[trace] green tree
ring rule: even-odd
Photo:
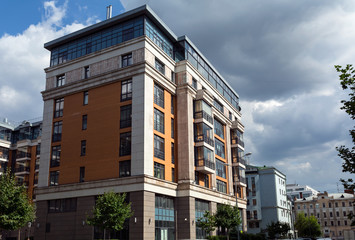
[[[295,227],[298,231],[299,236],[302,237],[315,238],[321,236],[321,234],[320,225],[319,225],[317,220],[314,216],[306,217],[305,217],[303,213],[299,213],[296,218],[296,219]]]
[[[340,83],[343,89],[344,90],[348,90],[350,99],[348,100],[343,100],[340,102],[344,105],[340,108],[345,111],[350,117],[353,121],[355,118],[355,70],[352,65],[349,64],[344,68],[338,65],[335,66],[336,71],[339,73]],[[349,132],[352,139],[353,145],[350,149],[344,145],[337,147],[338,154],[343,160],[342,168],[343,168],[342,172],[348,172],[354,175],[355,171],[355,130],[353,127]],[[350,189],[355,190],[355,184],[352,178],[346,179],[340,179],[346,189]]]
[[[275,239],[277,237],[282,237],[282,238],[286,237],[288,232],[289,232],[290,228],[289,224],[285,223],[282,223],[279,221],[275,222],[272,222],[269,224],[267,226],[268,237],[271,239]]]
[[[216,227],[216,220],[214,215],[210,214],[210,212],[206,210],[202,218],[199,218],[197,221],[197,226],[202,228],[203,230],[207,232],[208,235],[210,235],[212,231],[214,231]]]
[[[97,198],[96,204],[93,209],[93,213],[92,217],[87,217],[87,222],[89,225],[96,226],[104,230],[104,240],[105,238],[106,230],[110,230],[119,231],[123,229],[124,225],[126,219],[130,218],[133,214],[131,207],[131,203],[125,203],[126,194],[117,194],[113,192],[107,192]]]
[[[16,184],[15,177],[8,171],[0,176],[0,229],[7,230],[15,230],[25,226],[28,222],[32,222],[35,218],[35,208],[33,203],[29,199],[26,193],[26,190],[24,186],[19,186]]]
[[[240,226],[241,222],[242,222],[238,208],[236,206],[232,207],[230,204],[226,205],[227,204],[220,204],[222,205],[218,205],[217,211],[215,215],[216,226],[225,229],[225,230],[227,234],[227,239],[229,240],[229,235],[231,230],[235,229]]]

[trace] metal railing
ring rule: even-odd
[[[195,166],[198,167],[204,167],[204,166],[209,168],[215,170],[215,162],[205,159],[195,159]]]
[[[237,137],[235,138],[232,137],[231,142],[232,146],[234,144],[238,144],[243,147],[244,147],[244,141]]]
[[[235,163],[240,163],[244,165],[246,164],[246,162],[244,158],[242,157],[236,156],[232,156],[232,162]]]
[[[17,151],[16,157],[17,159],[22,158],[31,158],[31,153],[19,151],[18,153]]]
[[[29,172],[30,171],[30,167],[27,167],[21,166],[15,169],[15,173],[22,172]]]
[[[194,118],[197,119],[202,118],[206,120],[212,124],[213,124],[213,120],[212,116],[211,116],[206,112],[202,110],[202,111],[195,112],[194,114]]]
[[[206,135],[207,134],[204,134],[200,135],[196,135],[195,138],[195,142],[201,142],[203,141],[208,144],[212,146],[214,146],[214,140]]]

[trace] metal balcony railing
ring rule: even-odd
[[[244,147],[244,141],[237,137],[233,137],[232,135],[231,143],[232,145],[237,144],[238,144],[243,147]]]
[[[196,135],[195,138],[195,142],[202,142],[202,141],[210,145],[210,146],[214,146],[214,140],[206,135],[207,134],[204,134],[200,135]]]
[[[23,152],[19,151],[18,153],[17,151],[16,157],[17,159],[24,158],[31,158],[31,153],[25,152]]]
[[[197,119],[202,118],[206,120],[212,124],[213,124],[213,120],[212,116],[211,116],[206,112],[202,110],[202,111],[195,112],[194,114],[194,118]]]
[[[30,171],[30,167],[27,167],[21,166],[15,169],[15,173],[24,172],[29,172]]]
[[[198,167],[207,167],[211,169],[215,170],[215,162],[205,159],[195,159],[195,166]]]
[[[232,156],[232,162],[235,163],[240,163],[244,165],[246,164],[246,162],[244,158],[239,156]]]

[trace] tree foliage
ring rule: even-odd
[[[15,230],[25,226],[28,222],[32,222],[35,218],[35,208],[33,203],[29,199],[26,193],[26,190],[24,186],[17,186],[14,176],[8,171],[0,176],[0,229],[9,230]]]
[[[296,218],[295,227],[298,231],[298,235],[301,237],[315,238],[321,236],[321,233],[320,226],[318,223],[317,218],[313,217],[315,216],[305,217],[303,213],[299,213]]]
[[[287,223],[282,223],[279,221],[275,222],[272,222],[269,224],[267,226],[268,237],[271,239],[275,239],[277,236],[277,238],[282,237],[286,237],[288,232],[289,232],[290,228],[289,224]]]
[[[350,100],[343,100],[340,102],[344,105],[340,108],[345,111],[350,117],[353,121],[355,118],[355,70],[352,65],[348,65],[344,68],[338,65],[335,66],[336,71],[339,73],[340,83],[343,89],[350,91],[349,94]],[[343,145],[336,148],[338,152],[338,156],[340,156],[344,161],[342,165],[343,172],[348,172],[354,175],[355,171],[355,127],[354,129],[349,130],[351,138],[352,138],[353,146],[350,148]],[[355,190],[355,184],[352,178],[346,179],[340,179],[346,189],[350,189]]]
[[[202,218],[199,218],[197,221],[197,226],[202,228],[203,230],[207,232],[207,233],[209,236],[211,232],[215,230],[216,226],[216,221],[215,216],[210,213],[209,211],[205,211],[205,212]]]
[[[123,229],[124,225],[126,219],[130,218],[133,214],[131,207],[131,203],[125,203],[126,194],[117,194],[113,192],[109,192],[99,196],[94,207],[92,217],[87,217],[87,222],[89,225],[96,226],[104,230],[106,229],[109,230],[119,231]]]
[[[227,235],[227,239],[229,239],[229,235],[230,231],[237,228],[241,223],[242,222],[238,208],[236,206],[232,206],[229,204],[220,204],[222,205],[218,205],[217,211],[215,215],[216,226],[226,230]]]

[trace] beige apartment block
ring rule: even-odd
[[[318,223],[320,224],[323,236],[328,237],[334,240],[353,239],[354,234],[354,230],[351,226],[351,221],[348,217],[348,215],[354,213],[354,203],[353,205],[355,199],[354,194],[344,193],[339,193],[329,194],[326,192],[320,193],[316,196],[312,196],[307,198],[297,199],[294,204],[296,217],[298,213],[302,213],[306,216],[314,216],[318,219]]]
[[[243,217],[242,229],[246,231],[246,192],[243,132],[244,127],[241,121],[241,112],[238,95],[233,89],[186,36],[177,37],[148,6],[143,6],[44,44],[51,53],[50,67],[46,68],[46,88],[42,93],[44,104],[39,180],[36,192],[37,212],[35,239],[99,239],[104,236],[100,229],[87,225],[85,220],[95,203],[96,197],[108,191],[127,194],[127,199],[131,202],[134,213],[122,231],[111,233],[111,238],[130,239],[203,239],[207,234],[195,224],[206,210],[216,211],[218,204],[237,204]]]

